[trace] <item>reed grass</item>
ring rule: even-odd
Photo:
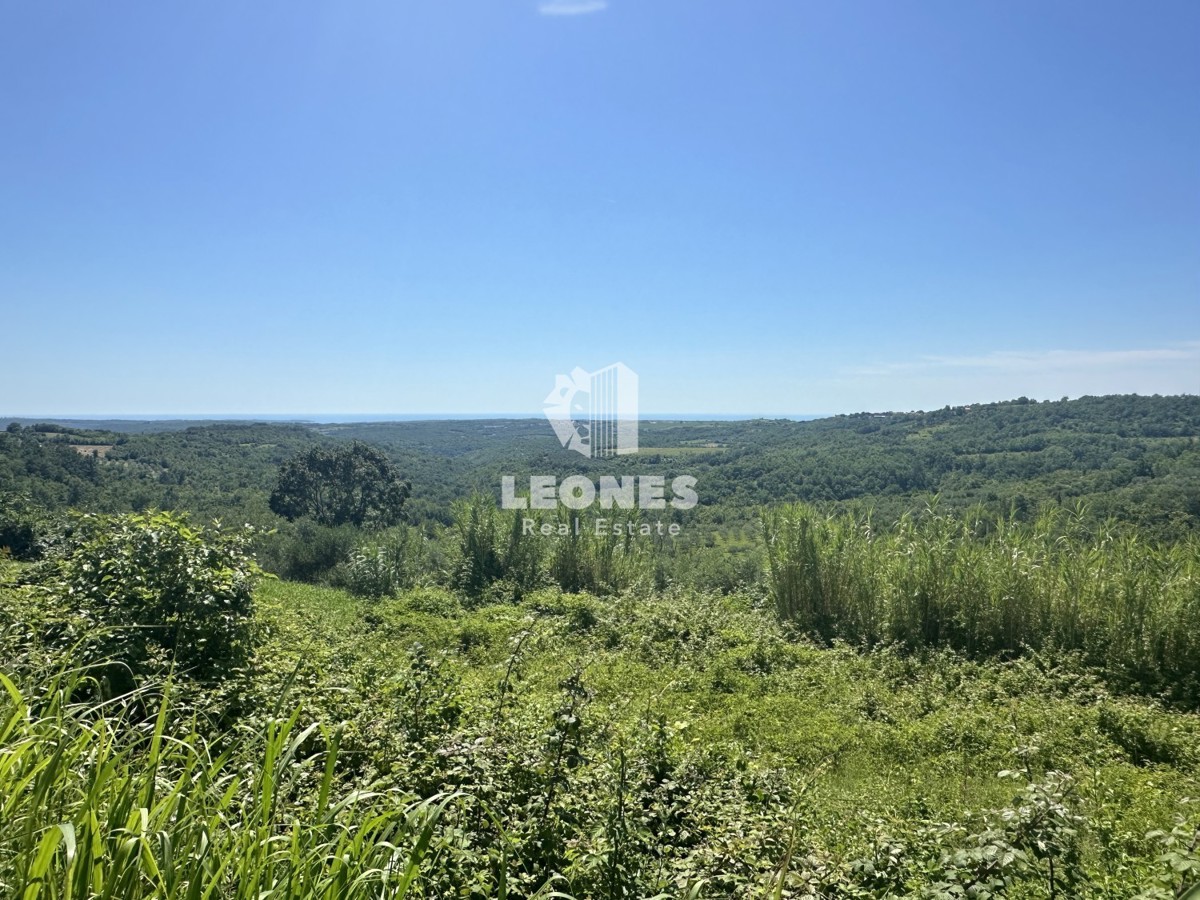
[[[822,641],[841,639],[861,646],[895,642],[909,647],[950,647],[972,656],[1009,656],[1029,649],[1080,651],[1086,661],[1120,680],[1188,702],[1200,700],[1200,539],[1190,536],[1168,544],[1149,543],[1136,532],[1110,522],[1090,528],[1082,511],[1047,510],[1031,523],[975,512],[957,517],[940,512],[934,504],[922,514],[905,516],[888,529],[877,529],[868,516],[824,515],[801,503],[764,511],[761,520],[767,548],[767,582],[779,616]]]

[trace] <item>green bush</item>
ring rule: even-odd
[[[326,527],[305,519],[292,526],[285,526],[260,538],[257,543],[258,556],[264,569],[284,579],[309,583],[321,583],[329,579],[336,567],[345,561],[361,537],[361,531],[353,526]]]
[[[423,568],[423,538],[417,529],[401,526],[378,539],[356,547],[330,574],[330,582],[360,597],[377,598],[394,596],[401,590],[414,584]]]
[[[1197,758],[1197,730],[1185,728],[1179,717],[1168,715],[1152,707],[1121,699],[1112,699],[1099,704],[1097,722],[1100,733],[1122,749],[1136,765],[1164,764],[1179,767],[1189,767]]]
[[[5,555],[18,560],[34,560],[40,555],[39,538],[43,529],[45,514],[37,509],[26,497],[9,493],[0,494],[0,555]]]
[[[261,571],[248,552],[249,532],[231,533],[192,527],[182,518],[167,512],[79,517],[60,558],[43,568],[40,580],[51,609],[59,607],[47,627],[47,635],[60,646],[77,648],[82,663],[105,665],[113,689],[130,689],[138,677],[172,668],[198,679],[219,680],[243,669],[250,660],[255,641],[253,618],[253,583]]]

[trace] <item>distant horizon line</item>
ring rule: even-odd
[[[362,413],[77,413],[73,414],[49,413],[0,415],[0,423],[16,422],[51,423],[58,421],[162,422],[194,421],[199,422],[222,422],[237,421],[315,424],[348,424],[390,422],[508,420],[541,420],[545,414],[541,411],[510,412]],[[1035,403],[1059,401],[1049,397],[1041,399],[1020,397],[1002,400],[984,400],[925,408],[859,409],[851,411],[811,413],[750,412],[719,413],[715,412],[650,412],[639,414],[638,420],[709,421],[749,421],[763,419],[806,421],[848,415],[932,412],[950,408],[965,408],[1018,402],[1024,400]],[[1070,400],[1116,396],[1147,397],[1198,397],[1200,393],[1183,392],[1176,394],[1084,394],[1061,399]]]
[[[225,421],[260,421],[320,424],[341,424],[412,421],[523,420],[541,420],[545,413],[538,412],[459,413],[373,413],[351,414],[324,413],[288,414],[247,414],[239,413],[217,414],[49,414],[0,416],[0,422],[20,422],[93,421],[136,422],[184,421],[220,422]],[[833,416],[840,413],[705,413],[664,412],[639,414],[638,420],[670,419],[689,421],[715,421],[769,419],[809,420]]]

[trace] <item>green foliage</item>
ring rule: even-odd
[[[52,897],[184,900],[201,897],[364,898],[420,896],[416,888],[424,858],[435,851],[434,832],[451,799],[434,797],[424,800],[397,792],[335,794],[339,736],[335,730],[300,727],[299,712],[265,721],[261,730],[247,731],[218,748],[195,730],[176,730],[178,715],[165,691],[150,732],[114,709],[73,705],[67,699],[82,692],[70,678],[53,678],[41,693],[31,696],[0,673],[0,731],[4,752],[0,781],[0,896],[20,898]],[[324,747],[318,753],[308,749],[317,738]]]
[[[983,830],[968,835],[960,825],[944,825],[931,830],[936,841],[957,844],[954,849],[944,851],[930,873],[932,882],[925,895],[940,900],[969,897],[984,900],[1006,896],[1009,888],[1020,881],[1044,882],[1047,897],[1074,897],[1080,885],[1080,828],[1085,819],[1077,812],[1072,778],[1064,773],[1051,771],[1041,779],[1029,781],[1009,806],[984,819]],[[1021,780],[1022,775],[1004,770],[999,777]]]
[[[481,597],[486,589],[504,576],[506,567],[499,548],[502,515],[491,500],[479,494],[466,501],[460,502],[456,508],[455,523],[458,540],[458,556],[451,584],[472,599]]]
[[[377,598],[395,596],[401,589],[413,586],[422,576],[427,566],[425,540],[419,530],[411,527],[399,526],[373,540],[352,549],[347,556],[330,574],[330,581],[358,596]]]
[[[247,552],[249,533],[194,528],[172,513],[160,512],[146,515],[79,516],[61,556],[43,565],[39,587],[57,608],[57,615],[46,622],[46,639],[63,648],[72,648],[86,664],[105,663],[107,676],[119,692],[133,686],[133,680],[173,668],[199,680],[219,680],[238,673],[248,665],[254,648],[253,587],[259,569]]]
[[[96,707],[68,702],[89,692],[28,668],[0,700],[0,895],[19,895],[36,883],[46,896],[103,897],[99,879],[123,897],[262,896],[546,897],[553,891],[578,898],[947,897],[1095,898],[1168,897],[1189,882],[1195,858],[1194,815],[1173,824],[1174,802],[1194,786],[1195,762],[1184,752],[1146,768],[1110,736],[1113,711],[1180,748],[1197,732],[1194,717],[1162,710],[1137,719],[1134,701],[1114,701],[1070,659],[973,662],[941,651],[915,657],[891,649],[865,653],[795,642],[750,598],[676,591],[601,598],[539,590],[519,601],[464,609],[436,587],[402,591],[397,599],[364,600],[327,588],[264,582],[258,612],[267,634],[243,719],[233,728],[178,702],[176,688],[153,685],[159,699]],[[738,685],[731,695],[713,682],[717,671]],[[161,703],[149,722],[138,708]]]
[[[982,503],[991,515],[1014,513],[1024,521],[1048,504],[1070,509],[1086,501],[1089,525],[1111,518],[1137,524],[1147,535],[1163,540],[1200,528],[1200,397],[1108,396],[1047,403],[1007,402],[922,412],[861,413],[811,421],[641,422],[643,452],[634,457],[590,461],[560,448],[543,420],[393,422],[326,425],[166,422],[67,423],[60,432],[0,432],[0,483],[53,512],[74,506],[104,513],[165,507],[266,526],[273,520],[267,505],[281,463],[313,447],[335,447],[357,439],[381,448],[414,484],[404,511],[413,523],[450,525],[455,501],[482,490],[495,496],[501,475],[580,474],[592,477],[649,471],[698,477],[701,505],[686,516],[689,539],[730,538],[753,521],[761,505],[798,501],[845,510],[872,507],[880,521],[892,521],[938,494],[944,510],[962,512]],[[727,574],[714,567],[701,588],[717,587]],[[668,577],[679,582],[696,574],[690,563]]]
[[[9,493],[0,493],[0,554],[19,560],[33,560],[41,555],[41,540],[44,535],[46,515],[40,510],[26,497]]]
[[[1200,733],[1186,726],[1184,722],[1144,703],[1121,699],[1111,699],[1099,704],[1097,724],[1100,732],[1125,752],[1133,763],[1139,765],[1165,764],[1175,766],[1190,767],[1200,760]]]
[[[102,422],[52,433],[29,430],[0,433],[0,483],[55,514],[73,506],[95,512],[116,513],[159,508],[189,511],[199,519],[219,517],[265,525],[273,519],[266,503],[280,463],[298,451],[324,441],[310,429],[296,425],[208,424],[161,422],[147,428],[146,423],[124,422],[119,432],[97,430]]]
[[[271,510],[291,521],[304,517],[312,518],[317,524],[332,527],[348,524],[356,526],[385,527],[397,524],[401,518],[404,504],[411,491],[410,485],[401,479],[397,470],[382,452],[366,444],[354,442],[347,446],[331,448],[314,447],[285,463],[280,469],[277,484],[269,500]]]
[[[1165,547],[1145,542],[1136,532],[1107,523],[1094,532],[1084,527],[1081,516],[1066,516],[1051,508],[1031,524],[983,515],[949,516],[931,507],[923,516],[905,516],[891,531],[877,532],[869,518],[822,515],[812,508],[800,505],[765,511],[762,520],[767,547],[770,588],[779,615],[803,631],[826,641],[841,639],[868,646],[894,641],[909,647],[948,646],[972,655],[1014,655],[1032,648],[1076,651],[1119,683],[1143,691],[1168,693],[1176,702],[1200,703],[1200,540],[1188,537]]]
[[[1193,532],[1200,521],[1196,398],[1111,398],[840,417],[817,422],[645,423],[638,459],[585,460],[556,447],[543,422],[171,426],[175,431],[101,432],[70,426],[0,432],[0,482],[32,499],[3,513],[14,522],[38,505],[128,511],[162,502],[280,528],[253,541],[269,571],[346,589],[263,580],[251,604],[247,535],[196,530],[169,514],[85,518],[63,535],[35,528],[49,561],[0,563],[0,897],[150,897],[703,898],[1011,897],[1017,900],[1180,898],[1200,879],[1195,798],[1200,768],[1200,566]],[[702,502],[675,541],[594,534],[587,515],[496,509],[497,476],[529,468],[593,476],[637,470],[698,475]],[[311,448],[352,448],[355,437],[378,442],[417,484],[405,509],[419,524],[371,530],[319,524],[315,512],[280,525],[266,503],[280,464]],[[822,504],[774,507],[751,529],[753,507],[786,499]]]
[[[303,519],[257,535],[255,542],[256,555],[264,569],[284,579],[312,583],[321,583],[329,580],[336,568],[345,561],[362,538],[361,531],[349,525],[331,527],[319,525],[310,520]]]
[[[1196,799],[1184,798],[1181,802],[1182,811],[1176,815],[1174,825],[1170,830],[1156,829],[1147,833],[1147,839],[1155,843],[1161,852],[1158,858],[1160,868],[1155,878],[1155,885],[1139,895],[1138,900],[1167,900],[1174,897],[1183,900],[1196,900],[1200,895],[1200,821],[1195,812]]]
[[[598,535],[592,522],[564,509],[537,516],[524,511],[498,509],[492,498],[478,494],[455,505],[454,532],[458,540],[450,584],[473,600],[488,597],[516,599],[551,583],[568,593],[589,592],[612,595],[650,581],[656,557],[663,559],[661,543],[627,534],[615,535],[610,530]]]
[[[1009,662],[972,661],[941,650],[909,655],[893,648],[865,653],[796,642],[753,599],[677,591],[607,598],[539,590],[520,601],[462,607],[429,602],[429,588],[381,604],[272,582],[267,605],[280,677],[302,660],[297,682],[312,683],[314,711],[346,718],[346,758],[377,760],[355,776],[410,787],[423,796],[454,790],[464,798],[451,823],[460,843],[428,870],[430,895],[512,896],[529,896],[549,882],[575,897],[764,897],[782,882],[785,894],[839,897],[966,896],[989,883],[1002,896],[1037,898],[1055,897],[1129,898],[1157,878],[1159,851],[1143,835],[1170,822],[1174,798],[1193,791],[1196,764],[1185,751],[1150,768],[1134,760],[1101,726],[1108,707],[1151,710],[1147,728],[1181,748],[1197,733],[1196,717],[1111,698],[1077,658],[1034,655]]]

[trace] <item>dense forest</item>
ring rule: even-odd
[[[359,439],[383,449],[414,486],[408,512],[412,522],[451,522],[453,502],[476,491],[498,496],[500,475],[621,473],[654,469],[669,477],[682,472],[697,476],[701,507],[698,522],[752,521],[760,505],[796,501],[841,506],[871,506],[890,519],[938,494],[943,505],[962,510],[977,504],[1029,520],[1047,502],[1070,509],[1085,500],[1092,516],[1132,521],[1164,537],[1200,527],[1200,397],[1109,396],[1040,403],[1023,399],[927,412],[863,413],[810,421],[764,420],[733,422],[641,422],[641,453],[614,460],[588,460],[561,448],[542,420],[423,421],[355,424],[141,423],[12,423],[0,437],[0,485],[52,510],[73,506],[112,513],[157,508],[188,511],[203,517],[234,516],[260,525],[269,522],[265,501],[280,464],[307,445]]]

